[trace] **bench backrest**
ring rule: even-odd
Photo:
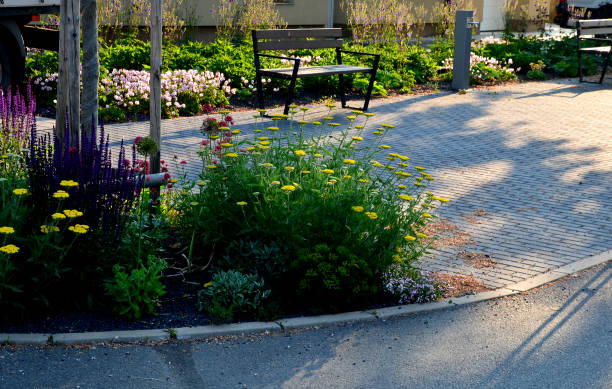
[[[343,43],[341,28],[311,28],[309,29],[276,29],[252,30],[253,45],[254,51],[279,50],[310,49],[321,48],[341,48]]]
[[[578,37],[585,35],[591,35],[612,34],[612,19],[593,19],[589,20],[576,20],[577,33]]]

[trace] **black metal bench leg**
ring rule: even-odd
[[[264,103],[263,98],[264,100],[263,89],[263,84],[261,79],[261,75],[257,74],[256,75],[256,84],[258,100],[258,105],[260,109],[264,109]]]
[[[609,66],[610,59],[612,56],[612,50],[611,52],[606,58],[604,61],[602,72],[599,82],[601,84],[602,84],[607,70],[608,64]]]
[[[295,88],[297,76],[299,68],[300,62],[299,60],[295,61],[295,62],[291,80],[287,94],[285,107],[284,110],[284,115],[287,115],[289,112],[289,107],[292,101],[293,96]]]
[[[579,50],[578,55],[578,68],[579,78],[579,82],[582,82],[583,80],[582,67],[582,54]]]
[[[338,78],[339,84],[338,86],[339,90],[339,95],[341,102],[341,106],[342,108],[346,108],[346,98],[344,84],[344,79],[343,74],[338,74]]]
[[[363,107],[363,111],[367,111],[372,92],[375,79],[379,62],[380,57],[378,55],[376,58],[375,56],[373,67],[371,72],[370,79],[367,92],[365,98],[364,106]]]

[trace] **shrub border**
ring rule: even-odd
[[[203,339],[224,336],[238,336],[276,333],[294,329],[310,328],[315,329],[343,323],[364,322],[379,320],[385,321],[391,318],[419,312],[439,310],[517,294],[533,289],[597,265],[612,261],[612,249],[548,271],[520,282],[495,290],[431,303],[394,306],[372,311],[359,311],[327,315],[282,319],[275,322],[254,322],[162,329],[49,334],[0,334],[0,344],[43,345],[93,344],[106,343],[144,343],[154,341],[165,341],[177,339]]]

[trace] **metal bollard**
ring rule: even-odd
[[[454,90],[465,90],[469,88],[470,74],[470,60],[471,46],[472,28],[476,27],[480,24],[473,20],[474,10],[456,10],[455,35],[452,88]]]

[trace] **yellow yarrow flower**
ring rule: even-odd
[[[221,146],[224,147],[230,147],[234,145],[230,143],[225,142],[227,143],[221,143]]]
[[[272,181],[270,184],[273,186],[280,185],[280,182],[276,180]]]
[[[420,171],[425,170],[425,168],[421,166],[414,166],[415,169]]]
[[[364,129],[364,126],[362,125],[356,125],[355,128],[357,129],[361,129],[359,130]]]
[[[385,167],[389,170],[395,170],[396,168],[395,166],[391,166],[389,165]]]
[[[54,198],[60,199],[64,199],[69,197],[69,195],[66,191],[62,190],[57,190],[53,195]]]
[[[13,190],[13,192],[14,194],[19,196],[20,195],[24,195],[28,193],[28,190],[24,188],[17,188]]]
[[[266,168],[271,168],[275,166],[271,163],[267,162],[268,163],[263,163],[262,166]]]
[[[324,155],[318,153],[313,155],[315,158],[322,158],[323,156]]]
[[[363,114],[363,111],[359,110],[351,110],[351,113],[354,113],[358,115],[361,114]]]
[[[353,177],[350,175],[344,175],[343,178],[347,179],[351,179]]]
[[[261,136],[261,137],[256,138],[260,140],[262,141],[269,140],[269,137],[265,136]]]
[[[308,111],[310,109],[307,107],[300,107],[300,110],[304,111]]]
[[[400,171],[401,172],[396,172],[400,175],[404,177],[411,177],[412,175],[412,174],[408,172]]]
[[[309,174],[312,172],[308,170],[304,170],[300,172],[303,174]]]
[[[378,215],[374,212],[365,212],[365,215],[369,217],[372,220],[374,220],[378,218]]]
[[[270,147],[266,145],[258,145],[259,149],[264,150],[268,150]]]
[[[295,191],[296,187],[292,185],[285,185],[280,188],[280,189],[287,192],[291,192]]]
[[[52,232],[59,232],[59,227],[51,225],[41,225],[40,228],[41,232],[46,234]]]
[[[368,183],[369,181],[369,180],[361,178],[361,179],[358,180],[359,182],[364,183]]]
[[[208,282],[203,284],[203,287],[206,288],[211,287],[212,285],[212,281],[210,281]]]
[[[207,168],[210,169],[216,169],[217,167],[217,165],[211,164],[207,165]]]
[[[399,187],[397,188],[401,189],[405,189],[408,187],[405,185],[401,184],[397,186]]]
[[[72,210],[66,209],[68,210],[64,210],[63,212],[66,216],[70,218],[74,218],[79,217],[83,215],[83,213],[77,210]]]
[[[297,123],[301,125],[309,124],[308,123],[308,121],[304,120],[298,120]]]
[[[371,161],[370,162],[374,165],[372,166],[379,167],[383,167],[384,165],[377,161],[373,160]]]
[[[380,147],[384,149],[388,149],[391,147],[388,145],[381,145]]]
[[[446,203],[450,201],[450,200],[447,199],[442,197],[435,197],[435,200],[437,200],[442,203]]]
[[[14,228],[6,226],[2,226],[4,227],[0,227],[0,233],[3,234],[13,234],[15,232]]]
[[[414,185],[419,187],[422,186],[422,183],[417,181],[412,183],[414,184]]]
[[[244,201],[240,201],[235,203],[239,206],[246,206],[247,204],[248,203]]]
[[[409,167],[409,165],[403,162],[397,162],[396,165],[403,167]]]
[[[381,124],[382,127],[391,129],[394,128],[395,128],[395,126],[390,124]]]
[[[355,212],[359,213],[364,211],[364,207],[362,206],[352,206],[351,209]]]
[[[322,172],[328,174],[332,174],[335,172],[331,169],[323,169]]]
[[[399,155],[399,158],[404,161],[409,160],[411,159],[407,156],[403,155]]]
[[[294,171],[295,167],[291,166],[288,166],[284,168],[284,170],[290,172]]]
[[[263,131],[261,129],[257,129],[252,131],[255,133],[260,133]]]
[[[423,179],[422,177],[415,177],[415,180],[420,181],[424,180]]]
[[[75,233],[80,234],[84,234],[88,232],[89,228],[89,226],[87,225],[76,224],[76,225],[68,227],[69,230]]]
[[[222,110],[218,112],[221,114],[226,115],[230,113],[232,111],[226,110]]]
[[[313,125],[321,125],[321,122],[317,121],[315,121],[314,120]]]
[[[341,125],[339,123],[331,122],[327,124],[330,126],[336,127]]]
[[[322,118],[325,120],[333,120],[333,117],[329,116],[327,116]]]
[[[429,238],[426,234],[419,232],[415,234],[417,235],[416,236],[423,239],[427,239]]]
[[[241,132],[241,130],[237,129],[233,130],[230,132],[233,134],[240,134]]]
[[[246,148],[247,151],[251,151],[255,150],[255,147],[254,146],[250,146]]]
[[[267,128],[268,130],[273,131],[278,131],[279,129],[280,128],[275,126],[271,126]]]
[[[0,247],[0,252],[3,252],[7,254],[14,254],[18,252],[20,248],[12,244],[8,244],[10,245],[7,245]]]
[[[267,140],[263,140],[265,141],[260,141],[260,145],[267,146],[271,144],[271,142]]]
[[[55,213],[51,215],[52,219],[56,220],[65,219],[66,217],[67,216],[62,213]]]
[[[428,213],[424,213],[421,215],[425,218],[431,218],[432,216],[432,215]]]
[[[326,107],[331,108],[335,108],[336,106],[337,105],[332,103],[329,103],[325,104]]]
[[[359,136],[353,136],[352,139],[359,142],[359,141],[363,141],[363,138]]]
[[[405,240],[410,241],[415,241],[416,239],[417,238],[411,235],[406,235],[404,238]]]
[[[356,161],[352,159],[345,159],[344,158],[343,163],[353,165],[357,162]]]
[[[398,197],[403,200],[407,201],[411,201],[412,200],[412,196],[404,194],[399,194]]]
[[[232,158],[238,158],[238,154],[236,153],[227,153],[226,152],[225,157]]]
[[[363,114],[368,117],[371,117],[376,116],[372,113],[367,112]]]
[[[72,180],[63,180],[60,182],[60,186],[67,187],[71,187],[78,186],[78,183]]]
[[[205,182],[201,180],[199,182],[198,180],[196,184],[200,186],[204,186],[205,184]]]
[[[348,118],[347,119],[352,121],[353,120],[357,119],[356,118],[356,116],[350,115],[346,117]]]
[[[294,153],[298,156],[302,157],[306,155],[306,152],[303,150],[296,150]]]

